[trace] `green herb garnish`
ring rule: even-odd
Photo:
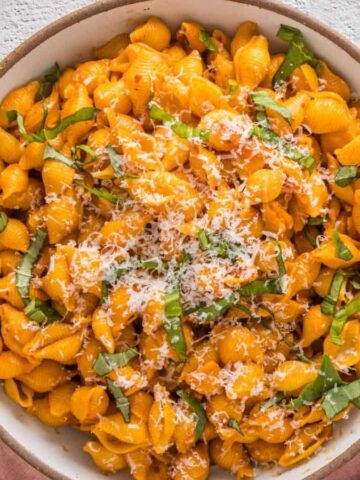
[[[47,74],[45,74],[41,82],[40,81],[39,95],[43,100],[50,92],[48,91],[50,87],[59,80],[61,73],[61,71],[59,66],[57,62],[56,62],[52,71]]]
[[[336,257],[342,260],[347,261],[352,260],[353,256],[351,252],[341,239],[341,238],[337,230],[333,230],[333,240],[335,244],[335,253]]]
[[[4,212],[0,212],[0,232],[2,232],[6,227],[8,223],[8,217],[6,213]]]
[[[278,38],[289,43],[290,44],[290,48],[284,60],[275,74],[272,81],[273,87],[288,80],[294,70],[304,64],[309,64],[316,69],[317,73],[321,73],[320,68],[320,61],[306,46],[302,33],[296,28],[285,25],[282,25],[277,33]]]
[[[268,108],[278,113],[282,116],[287,120],[292,119],[292,115],[289,109],[275,101],[269,93],[261,90],[251,92],[251,97],[256,109],[263,109]]]
[[[344,383],[339,376],[328,355],[324,353],[322,360],[319,373],[316,379],[305,387],[297,398],[291,400],[289,407],[297,410],[304,405],[311,403],[319,399],[329,390],[338,385],[343,385]]]
[[[150,101],[148,105],[150,110],[150,118],[154,120],[161,121],[164,125],[169,125],[172,129],[179,137],[187,139],[198,139],[202,141],[208,141],[210,137],[210,132],[193,127],[177,119],[172,115],[161,109],[154,101]]]
[[[32,269],[34,265],[39,257],[42,248],[44,244],[47,237],[47,233],[42,230],[38,230],[34,239],[33,239],[29,248],[25,255],[23,257],[19,265],[16,270],[16,285],[19,293],[23,301],[25,306],[27,306],[30,300],[29,295],[31,278],[32,276]]]
[[[117,367],[122,368],[126,366],[129,362],[139,354],[138,350],[135,348],[130,348],[127,350],[116,354],[100,353],[97,358],[93,366],[94,371],[99,375],[103,376],[109,373]]]
[[[200,245],[203,250],[208,250],[213,252],[217,257],[224,258],[235,260],[242,256],[247,255],[245,248],[240,244],[233,242],[231,242],[225,239],[209,233],[202,229],[198,234],[198,238]]]
[[[340,166],[337,171],[335,177],[335,184],[341,187],[345,187],[349,185],[359,178],[358,170],[358,166],[354,166],[350,165],[352,166]]]
[[[164,327],[170,342],[180,359],[180,360],[184,360],[186,356],[186,343],[181,321],[182,309],[180,301],[180,290],[174,290],[165,294],[165,314]]]
[[[277,392],[274,396],[265,402],[261,405],[260,410],[263,412],[267,410],[273,406],[279,403],[285,399],[286,397],[284,393],[282,392]]]
[[[290,142],[287,141],[268,128],[257,125],[253,125],[250,132],[250,136],[255,136],[264,142],[266,146],[277,149],[281,154],[301,164],[306,168],[307,168],[310,174],[313,172],[315,165],[315,159],[309,155],[305,153],[298,147]]]
[[[46,302],[44,302],[37,298],[34,298],[28,303],[24,309],[24,314],[29,318],[39,324],[43,326],[50,323],[62,320],[60,314],[54,309]]]
[[[121,390],[111,379],[107,378],[106,381],[109,389],[115,400],[116,406],[122,415],[124,419],[125,423],[130,423],[131,412],[130,409],[130,403],[128,399]]]
[[[335,344],[340,345],[341,343],[340,335],[343,329],[348,318],[360,311],[360,296],[357,296],[344,307],[337,312],[334,317],[332,323],[330,333],[332,341]]]
[[[231,429],[232,428],[242,435],[244,435],[244,434],[241,428],[239,423],[236,419],[232,418],[231,417],[228,421],[228,425]]]
[[[72,124],[84,121],[93,120],[95,119],[97,113],[97,109],[90,107],[86,107],[79,110],[73,114],[66,117],[62,120],[54,127],[50,129],[42,128],[38,133],[28,133],[24,125],[24,118],[20,113],[14,110],[7,112],[8,121],[11,122],[17,120],[19,131],[21,135],[25,138],[28,143],[37,142],[43,143],[54,138]]]
[[[203,43],[207,50],[214,52],[218,52],[218,48],[217,47],[214,43],[210,35],[207,31],[203,30],[202,29],[199,33],[199,38],[202,43]]]
[[[74,181],[75,184],[85,189],[94,195],[100,198],[103,198],[110,202],[114,204],[122,203],[123,199],[115,195],[108,190],[104,189],[100,189],[93,187],[90,186],[82,182],[78,181]]]
[[[186,390],[181,389],[176,391],[176,394],[186,402],[192,409],[196,418],[195,437],[197,441],[200,438],[205,428],[207,420],[205,411],[201,403],[196,399],[189,394]]]
[[[79,168],[82,164],[67,157],[61,153],[57,151],[52,147],[48,144],[47,144],[44,151],[43,158],[45,160],[49,159],[53,159],[65,164],[70,167],[73,168]]]
[[[335,309],[345,277],[344,273],[340,270],[336,270],[331,282],[328,294],[326,295],[321,304],[321,312],[327,315],[332,315],[335,313]]]

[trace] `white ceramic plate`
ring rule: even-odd
[[[301,28],[310,47],[321,57],[325,59],[349,82],[354,93],[360,95],[360,50],[328,28],[296,11],[267,0],[230,1],[224,0],[153,0],[138,2],[115,0],[100,0],[95,4],[71,14],[41,31],[8,56],[0,65],[0,99],[9,91],[35,77],[41,77],[57,60],[64,67],[89,58],[92,47],[103,43],[119,32],[126,32],[150,15],[159,16],[174,28],[184,19],[198,21],[209,27],[219,27],[231,35],[242,21],[251,20],[258,23],[263,34],[270,39],[273,53],[287,47],[275,38],[280,22]],[[87,436],[68,427],[57,432],[41,424],[37,419],[29,416],[9,400],[0,388],[0,437],[30,463],[54,480],[92,480],[104,478],[96,469],[88,455],[81,451]],[[360,419],[360,411],[353,411],[350,419],[336,426],[333,439],[309,461],[284,472],[276,470],[258,472],[258,480],[298,480],[308,478],[319,480],[360,451],[360,430],[357,426]],[[232,477],[215,469],[212,473],[211,480],[224,480]],[[119,480],[131,479],[129,474],[121,472],[114,476]]]

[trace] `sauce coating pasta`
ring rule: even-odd
[[[0,105],[0,376],[7,396],[49,427],[71,426],[89,436],[83,448],[101,471],[112,473],[128,468],[134,480],[206,480],[214,464],[234,474],[238,480],[254,476],[261,465],[276,464],[286,468],[310,458],[331,436],[334,422],[344,419],[353,406],[360,408],[360,194],[360,103],[351,100],[349,85],[309,49],[300,31],[282,24],[278,32],[286,53],[271,53],[268,40],[254,22],[243,22],[231,38],[219,29],[209,31],[199,23],[183,21],[174,36],[162,19],[151,17],[128,34],[122,32],[92,53],[95,58],[62,71],[58,65],[41,81],[35,80],[8,93]]]

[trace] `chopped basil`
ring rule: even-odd
[[[345,277],[344,273],[340,270],[336,270],[331,282],[328,294],[326,295],[321,304],[321,312],[327,315],[332,315],[335,313],[335,309]]]
[[[273,406],[279,403],[285,399],[286,397],[284,393],[282,392],[277,392],[274,396],[265,402],[264,402],[260,408],[261,411],[263,412],[267,410]]]
[[[344,307],[337,312],[334,317],[332,323],[330,333],[332,341],[335,344],[340,345],[341,343],[340,335],[348,318],[360,311],[360,296],[357,296]]]
[[[333,230],[333,240],[335,244],[335,253],[336,257],[342,260],[347,261],[352,260],[353,256],[351,252],[341,239],[341,238],[337,230]]]
[[[130,403],[128,399],[121,390],[111,379],[107,378],[106,381],[109,389],[115,400],[116,406],[122,415],[124,419],[125,423],[130,423],[131,412],[130,409]]]
[[[139,354],[138,350],[135,348],[130,348],[127,350],[116,354],[100,353],[97,358],[93,366],[94,371],[99,375],[103,376],[109,373],[117,367],[121,368],[126,366],[129,362]]]
[[[359,179],[358,170],[358,166],[349,165],[351,166],[340,166],[337,171],[335,177],[335,184],[341,187],[345,187],[350,184],[354,182],[358,177]]]
[[[109,282],[108,282],[105,280],[103,280],[101,285],[101,289],[100,304],[101,305],[105,304],[106,301],[108,297],[109,291]]]
[[[265,128],[269,128],[269,123],[267,114],[265,108],[259,108],[261,107],[257,108],[255,116],[256,123],[260,126]]]
[[[44,160],[49,159],[53,159],[65,164],[73,168],[79,168],[80,166],[79,162],[75,161],[70,158],[67,157],[61,153],[57,151],[48,144],[47,144],[44,151],[43,158]]]
[[[214,43],[210,35],[207,31],[203,30],[202,29],[199,33],[199,38],[202,43],[203,43],[207,50],[214,52],[218,52],[218,48],[217,47]]]
[[[4,212],[0,212],[0,232],[1,232],[6,228],[8,221],[8,217],[6,213]]]
[[[326,218],[322,217],[310,217],[307,222],[308,225],[311,226],[317,226],[322,225],[327,222]]]
[[[72,124],[95,119],[97,113],[97,109],[90,107],[86,107],[79,110],[73,114],[66,117],[62,120],[54,127],[50,129],[42,128],[38,133],[28,133],[25,128],[23,116],[18,112],[14,110],[6,112],[9,122],[17,120],[19,130],[21,135],[30,143],[35,142],[39,142],[43,143],[48,140],[54,139],[60,133]]]
[[[24,309],[24,314],[29,318],[42,326],[51,323],[62,320],[60,314],[54,309],[46,302],[44,302],[37,298],[34,298],[28,303]]]
[[[290,48],[279,68],[272,79],[273,87],[288,80],[295,69],[306,63],[307,63],[314,67],[319,74],[320,72],[320,63],[318,58],[306,47],[302,33],[296,28],[285,25],[282,24],[277,34],[277,37],[284,41],[288,42],[290,44]]]
[[[305,238],[309,241],[309,242],[313,248],[316,248],[317,246],[317,242],[315,237],[311,233],[308,225],[305,225],[304,230],[303,229]]]
[[[291,342],[284,338],[283,340],[286,345],[295,353],[297,358],[301,361],[308,364],[313,364],[312,360],[309,359],[303,352],[300,347],[299,347],[295,345]]]
[[[30,285],[32,274],[32,269],[38,258],[47,237],[47,233],[42,230],[38,230],[34,239],[33,239],[29,248],[25,255],[23,257],[19,265],[16,270],[16,285],[19,293],[26,307],[30,301],[29,297]]]
[[[186,390],[181,389],[176,391],[177,395],[185,401],[192,409],[194,413],[196,418],[195,435],[196,441],[200,438],[205,428],[207,420],[205,411],[201,403],[196,399],[189,394]]]
[[[344,385],[344,383],[339,376],[328,355],[324,353],[321,363],[319,373],[316,379],[305,387],[297,398],[291,400],[289,407],[297,410],[304,405],[311,403],[319,399],[329,390],[336,386]]]
[[[235,302],[235,295],[231,295],[228,297],[217,300],[210,305],[197,308],[196,311],[196,318],[200,320],[206,322],[212,321],[223,315]]]
[[[360,408],[360,378],[348,384],[333,388],[325,393],[321,406],[326,415],[329,420],[333,419],[334,417],[348,407],[349,404],[352,403],[358,408]]]
[[[286,271],[283,259],[282,254],[281,248],[277,242],[273,242],[275,246],[276,250],[276,259],[278,267],[278,275],[277,277],[260,280],[255,280],[246,285],[242,287],[237,291],[239,295],[246,296],[252,296],[266,294],[281,294],[285,293],[286,289]]]
[[[117,153],[114,148],[112,144],[108,144],[106,148],[107,151],[109,156],[110,162],[111,165],[114,171],[116,179],[117,178],[122,178],[123,175],[121,167],[119,162],[119,158]]]
[[[100,198],[103,198],[110,202],[114,204],[122,203],[123,199],[115,195],[109,191],[104,189],[101,190],[97,188],[93,187],[90,186],[82,182],[78,181],[74,181],[75,184],[85,189],[94,195]]]
[[[352,279],[351,281],[350,279],[350,284],[353,289],[356,290],[360,290],[360,282],[354,279]]]
[[[270,147],[275,148],[283,155],[301,164],[306,168],[307,168],[310,174],[313,172],[315,165],[315,159],[309,155],[305,154],[300,148],[290,142],[287,141],[268,128],[263,127],[259,125],[253,125],[250,132],[250,136],[255,136],[264,142],[266,146]]]
[[[243,432],[240,426],[238,421],[236,419],[232,418],[231,417],[228,421],[228,425],[231,429],[232,428],[242,435],[243,435]]]
[[[228,241],[225,239],[209,233],[203,230],[201,230],[198,235],[198,239],[201,247],[204,250],[208,250],[214,252],[217,257],[230,259],[235,260],[242,256],[246,255],[247,253],[245,249],[241,244],[233,242]]]
[[[172,290],[174,291],[165,294],[165,315],[164,326],[171,345],[173,346],[180,360],[184,360],[186,356],[186,351],[187,351],[185,338],[183,330],[181,321],[182,309],[180,301],[180,290]]]
[[[160,121],[166,125],[169,125],[172,129],[179,137],[187,139],[198,139],[202,141],[208,141],[210,137],[210,132],[205,130],[201,130],[197,128],[184,123],[172,115],[161,109],[154,101],[150,101],[148,105],[150,110],[150,117],[151,119]]]
[[[261,109],[268,108],[278,113],[282,116],[287,120],[290,120],[292,117],[290,110],[277,102],[276,102],[268,92],[260,90],[251,92],[251,97],[254,103],[255,107]]]
[[[72,147],[71,150],[72,154],[76,155],[78,153],[76,152],[82,151],[89,155],[90,155],[90,161],[86,162],[87,163],[91,163],[97,160],[97,155],[95,151],[87,145],[83,144],[82,144]]]
[[[231,96],[234,96],[237,92],[239,88],[239,84],[234,80],[229,80],[227,86],[227,94]]]
[[[48,91],[51,86],[58,81],[59,77],[60,79],[61,72],[60,68],[57,62],[56,62],[52,71],[47,74],[45,74],[41,82],[40,81],[39,95],[43,100],[50,92]]]

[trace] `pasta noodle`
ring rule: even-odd
[[[274,463],[285,469],[312,456],[331,436],[333,423],[342,420],[353,405],[360,408],[360,173],[360,124],[358,103],[350,103],[351,91],[345,80],[307,48],[300,30],[282,24],[277,37],[291,45],[285,53],[272,54],[268,41],[254,21],[243,22],[231,38],[219,29],[211,31],[199,23],[183,21],[175,36],[160,18],[151,17],[128,33],[120,33],[93,51],[93,58],[63,71],[58,67],[42,81],[35,80],[10,92],[0,104],[0,375],[7,396],[51,428],[68,425],[88,435],[83,448],[101,471],[113,473],[128,468],[134,480],[206,480],[215,464],[241,479],[254,476],[256,465]]]

